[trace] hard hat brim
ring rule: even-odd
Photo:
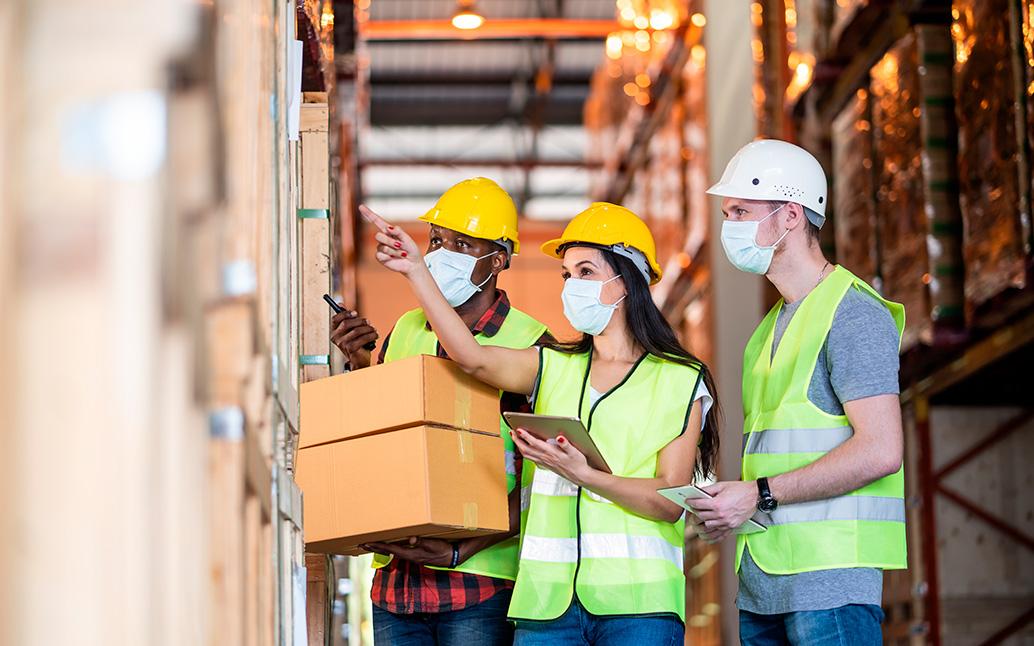
[[[547,255],[559,259],[563,259],[563,247],[571,245],[579,245],[596,248],[606,248],[598,243],[570,239],[558,238],[547,241],[541,245],[540,250]],[[645,254],[644,255],[653,275],[648,283],[652,286],[658,283],[663,275],[663,270]]]
[[[434,216],[436,209],[433,208],[422,216],[418,217],[417,220],[463,234],[471,237],[488,241],[498,243],[497,239],[485,238],[474,234],[469,231],[450,226],[438,220]],[[519,254],[520,244],[518,240],[507,237],[504,237],[499,239],[509,241],[513,246],[513,250],[511,255],[515,256]]]
[[[719,197],[736,198],[740,198],[749,199],[744,196],[735,194],[736,193],[730,185],[726,183],[718,182],[706,190],[706,194]]]
[[[542,252],[549,256],[559,259],[562,259],[563,255],[560,251],[560,247],[565,244],[565,240],[561,238],[557,238],[548,241],[541,245]]]

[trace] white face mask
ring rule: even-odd
[[[480,284],[476,285],[472,283],[471,276],[479,260],[500,253],[495,251],[480,257],[475,257],[441,248],[425,255],[425,263],[439,288],[449,304],[453,307],[461,305],[471,298],[491,278],[491,274]]]
[[[565,316],[574,328],[579,331],[594,336],[600,334],[607,326],[618,305],[627,295],[622,296],[616,303],[608,305],[601,302],[602,289],[604,285],[620,277],[619,275],[605,281],[597,281],[573,278],[567,278],[562,293],[562,299]]]
[[[722,245],[729,260],[734,266],[742,271],[758,274],[765,274],[769,269],[776,247],[789,232],[788,228],[775,243],[767,247],[758,246],[756,239],[759,225],[787,205],[783,204],[758,221],[741,221],[725,220],[722,225],[721,236]]]

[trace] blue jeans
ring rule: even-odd
[[[620,616],[610,617],[593,615],[587,612],[578,601],[574,600],[568,610],[559,618],[549,621],[518,621],[514,646],[626,646],[630,644],[637,646],[681,646],[684,642],[684,626],[676,616]]]
[[[373,606],[374,644],[378,646],[509,646],[513,643],[513,625],[506,619],[512,591],[503,589],[485,602],[460,610],[438,613],[396,614]]]
[[[882,644],[881,624],[884,617],[882,609],[874,605],[848,605],[842,607],[826,610],[796,612],[772,615],[761,615],[741,610],[739,614],[741,645],[746,646],[806,645],[813,646],[869,646]]]

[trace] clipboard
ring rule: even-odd
[[[703,498],[714,498],[711,494],[693,485],[660,489],[658,493],[667,499],[677,504],[696,516],[696,512],[690,506],[691,500]],[[758,511],[742,525],[735,530],[735,534],[752,534],[765,532],[772,519],[765,513]]]
[[[573,417],[551,416],[512,412],[504,412],[503,416],[509,426],[514,429],[523,428],[537,438],[544,441],[555,440],[557,436],[563,435],[571,444],[586,456],[589,465],[596,469],[611,474],[611,470],[580,419]]]

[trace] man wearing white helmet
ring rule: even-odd
[[[722,244],[730,262],[740,270],[765,275],[783,296],[754,332],[745,349],[743,385],[744,423],[742,481],[719,482],[709,489],[713,499],[695,501],[697,532],[709,542],[722,540],[758,511],[769,514],[768,531],[736,537],[741,641],[748,646],[774,644],[880,644],[882,570],[906,568],[902,462],[903,440],[898,394],[898,352],[904,321],[903,306],[882,299],[872,288],[843,267],[831,265],[818,244],[818,232],[825,222],[828,183],[820,164],[808,151],[780,140],[758,140],[742,148],[729,163],[720,181],[707,192],[722,198]]]

